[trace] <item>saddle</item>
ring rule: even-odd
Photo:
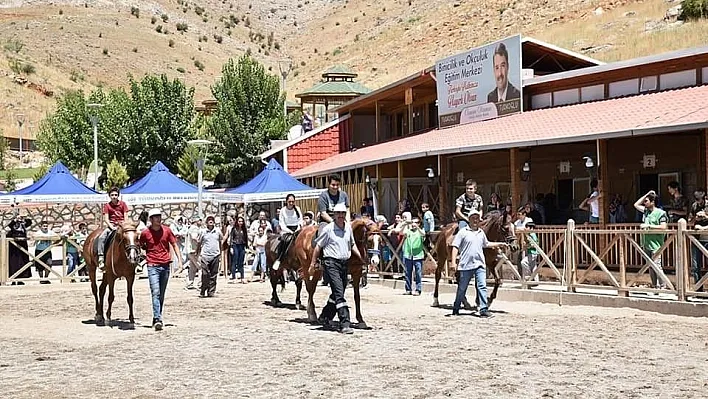
[[[114,239],[116,234],[116,230],[112,230],[110,231],[109,231],[106,237],[104,244],[104,249],[103,253],[106,254],[111,244]],[[98,254],[98,250],[99,240],[94,240],[93,248]]]

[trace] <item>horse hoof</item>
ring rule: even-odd
[[[105,319],[101,316],[96,315],[95,318],[96,325],[105,325]]]
[[[434,298],[432,305],[432,307],[440,307],[439,302],[437,298]]]
[[[298,310],[306,310],[306,307],[304,305],[300,304],[296,304],[297,311]]]
[[[359,321],[356,326],[359,329],[369,329],[369,328],[365,321]]]

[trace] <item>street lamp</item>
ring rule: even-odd
[[[22,162],[23,156],[23,147],[22,128],[25,121],[25,115],[23,114],[16,114],[16,119],[18,124],[19,144],[19,155],[20,163]]]
[[[205,160],[204,159],[204,154],[200,150],[199,157],[195,162],[198,172],[198,213],[199,217],[203,217],[202,206],[203,184],[203,169]],[[203,146],[207,146],[213,142],[209,140],[199,139],[186,141],[190,145],[194,145],[198,147]]]
[[[282,78],[282,90],[284,97],[284,117],[287,118],[287,99],[285,94],[286,86],[286,80],[292,68],[292,60],[290,59],[279,60],[278,63],[279,68]]]
[[[95,191],[97,189],[98,175],[98,145],[97,130],[98,120],[97,109],[103,107],[103,104],[95,103],[86,104],[89,109],[93,110],[89,116],[92,124],[93,130],[93,139],[94,161],[94,176],[93,187]]]

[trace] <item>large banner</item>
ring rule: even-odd
[[[442,127],[484,120],[522,111],[521,60],[521,36],[517,35],[437,61],[436,68],[439,126]]]

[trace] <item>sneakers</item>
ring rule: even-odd
[[[480,312],[478,316],[481,318],[492,318],[493,316],[492,314],[487,311],[482,311],[484,312]]]
[[[340,333],[350,335],[354,333],[354,331],[352,327],[350,326],[343,326],[340,331]]]
[[[188,283],[185,287],[184,289],[187,290],[192,290],[196,289],[196,288],[193,283]]]
[[[163,328],[163,322],[160,320],[156,320],[153,324],[155,331],[161,331]]]
[[[421,292],[420,291],[416,291],[411,295],[416,296],[420,296],[421,294]]]
[[[412,292],[411,291],[407,291],[402,295],[412,295]]]

